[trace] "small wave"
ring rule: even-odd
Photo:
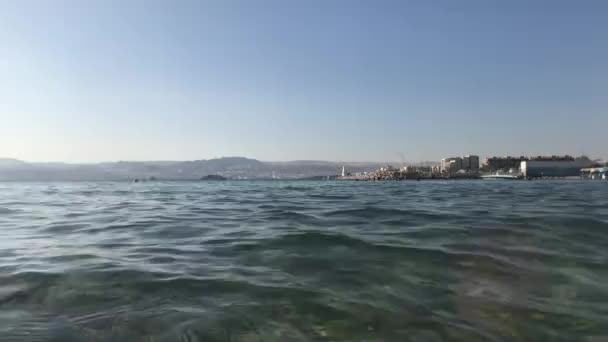
[[[101,233],[117,231],[130,231],[149,226],[151,222],[143,221],[138,222],[128,223],[115,224],[111,224],[102,226],[96,226],[92,228],[82,229],[82,231],[86,231],[88,233]]]
[[[106,320],[115,320],[118,316],[127,314],[133,309],[133,305],[121,305],[97,311],[90,313],[88,313],[77,315],[69,320],[74,324],[84,324]]]
[[[12,209],[1,207],[0,208],[0,214],[11,214],[19,212],[17,211],[19,210]]]
[[[150,263],[157,264],[170,264],[174,263],[177,259],[171,256],[152,256],[154,257],[147,258],[146,261]]]
[[[347,209],[335,210],[324,213],[324,216],[329,217],[337,217],[369,219],[381,218],[384,219],[392,219],[396,218],[405,219],[434,220],[441,219],[446,219],[448,218],[435,213],[422,210],[407,210],[387,208],[371,207],[366,207],[358,209]]]
[[[144,257],[153,256],[163,255],[164,256],[168,255],[177,256],[199,256],[202,251],[186,249],[178,247],[164,247],[158,246],[156,247],[139,247],[131,249],[130,256],[140,255]]]
[[[285,210],[274,210],[265,212],[267,220],[276,221],[282,221],[284,220],[289,221],[293,221],[305,223],[320,223],[321,221],[315,216],[297,212]]]
[[[64,217],[69,218],[86,217],[90,216],[92,214],[89,212],[69,212],[65,214]]]
[[[310,187],[296,186],[284,186],[279,188],[280,190],[295,191],[304,191],[312,189]]]
[[[81,229],[83,229],[89,226],[88,224],[82,223],[55,223],[41,228],[45,231],[51,233],[68,233],[77,231]]]
[[[28,286],[24,284],[8,284],[4,283],[6,284],[0,285],[0,304],[9,302],[20,297],[24,296],[28,291]]]
[[[315,231],[307,231],[309,232],[292,233],[283,235],[275,238],[255,241],[255,244],[237,245],[233,248],[240,249],[244,248],[249,249],[252,247],[258,249],[276,249],[276,248],[288,250],[293,247],[302,248],[308,248],[308,246],[314,246],[315,248],[319,248],[323,246],[336,246],[340,245],[351,246],[373,247],[374,245],[371,243],[358,238],[354,238],[343,234],[334,234]]]
[[[351,199],[354,197],[351,195],[344,195],[326,194],[309,194],[308,197],[311,198],[318,199],[337,200],[346,200]]]
[[[239,203],[241,200],[239,198],[231,196],[225,196],[221,197],[218,197],[214,199],[213,198],[213,202],[220,203]]]
[[[209,227],[203,227],[199,225],[191,224],[193,225],[176,225],[158,226],[161,224],[157,223],[155,229],[148,229],[144,232],[142,232],[142,236],[155,238],[168,239],[192,238],[197,237],[203,235],[209,231]]]
[[[83,191],[78,191],[73,193],[74,195],[93,196],[104,194],[104,191],[98,190],[81,190]]]
[[[114,190],[108,193],[111,195],[120,195],[118,196],[125,195],[130,195],[134,193],[132,191],[124,190]]]
[[[99,257],[95,255],[91,254],[86,254],[82,253],[84,254],[67,254],[55,256],[53,256],[45,258],[45,261],[55,263],[68,262],[70,263],[78,261],[99,259]]]

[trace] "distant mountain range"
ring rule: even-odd
[[[151,161],[139,162],[125,161],[90,164],[46,163],[39,163],[27,162],[15,159],[0,158],[0,180],[46,181],[95,180],[123,180],[152,178],[168,180],[193,180],[210,175],[219,175],[232,179],[258,179],[283,178],[287,179],[308,178],[320,176],[330,176],[340,174],[343,166],[351,173],[373,171],[387,163],[357,162],[304,161],[272,162],[267,162],[241,157],[225,157],[216,159],[187,161]]]

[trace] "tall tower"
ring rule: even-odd
[[[342,170],[341,176],[343,177],[347,176],[346,175],[345,165],[344,167],[343,165]]]

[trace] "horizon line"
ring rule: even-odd
[[[8,160],[25,163],[36,164],[49,164],[56,163],[61,164],[84,165],[89,165],[109,163],[129,162],[138,163],[173,163],[215,160],[233,158],[240,158],[269,163],[311,162],[341,163],[348,164],[356,163],[375,164],[387,164],[391,163],[402,164],[411,163],[415,164],[422,163],[440,163],[442,159],[434,160],[430,159],[414,161],[358,161],[312,159],[271,160],[266,160],[242,156],[222,156],[205,159],[184,159],[180,160],[160,159],[154,159],[108,160],[83,162],[77,161],[66,161],[52,160],[42,161],[28,160],[10,157],[0,157],[0,161],[4,160]],[[511,155],[500,155],[484,156],[483,158],[500,157],[520,157],[517,155],[513,154]],[[604,160],[604,158],[593,158],[584,154],[571,157],[586,157],[592,160]],[[526,157],[548,156],[553,156],[553,154],[540,155],[536,154],[525,155]],[[464,154],[463,156],[472,155],[476,154]],[[443,157],[446,158],[453,158],[451,157]],[[480,156],[480,162],[482,159]]]

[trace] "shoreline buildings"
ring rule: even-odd
[[[581,157],[577,158],[567,155],[562,156],[552,155],[553,156],[513,157],[509,156],[505,157],[493,157],[485,159],[482,169],[485,172],[500,172],[519,173],[522,177],[527,178],[560,177],[573,177],[580,176],[581,169],[592,166],[593,162],[588,157]]]
[[[485,159],[482,167],[480,169],[479,157],[475,155],[465,155],[467,156],[443,158],[440,163],[432,166],[420,166],[408,165],[399,169],[388,165],[372,172],[359,173],[352,175],[342,168],[342,176],[338,179],[349,180],[402,180],[413,179],[417,180],[426,179],[464,179],[501,178],[497,176],[507,176],[511,179],[555,178],[576,177],[584,177],[586,171],[589,179],[604,179],[608,178],[607,168],[597,169],[584,169],[595,166],[600,167],[584,156],[576,158],[567,155],[563,156],[543,156],[527,157],[523,156],[517,157],[490,157]]]
[[[516,157],[509,156],[503,157],[498,157],[494,156],[494,157],[485,158],[482,166],[482,170],[488,172],[505,171],[513,169],[516,170],[520,169],[521,162],[529,160],[529,158],[524,156]]]
[[[581,169],[581,178],[583,179],[596,180],[608,180],[608,164],[607,162],[606,166],[595,167],[589,168],[585,168]]]
[[[569,177],[580,176],[581,172],[581,169],[591,166],[591,160],[577,159],[567,155],[565,156],[556,156],[546,157],[540,156],[521,161],[520,167],[520,171],[523,177],[529,178],[550,177]]]
[[[458,172],[462,170],[466,172],[472,172],[477,173],[479,170],[479,156],[473,155],[468,155],[461,157],[455,157],[445,158],[441,160],[440,168],[440,172],[449,174]]]

